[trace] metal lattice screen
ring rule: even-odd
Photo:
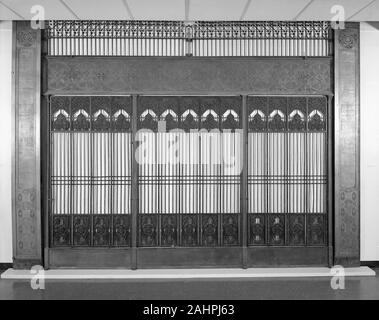
[[[240,171],[238,166],[230,167],[224,160],[226,156],[241,160],[242,136],[233,130],[242,128],[240,98],[196,97],[141,97],[139,107],[139,129],[151,129],[140,138],[146,141],[145,149],[151,161],[139,167],[139,227],[139,237],[141,246],[227,246],[240,244]],[[159,130],[159,121],[164,121],[167,132]],[[230,129],[230,134],[220,132]],[[183,131],[172,132],[175,128]],[[175,147],[169,147],[175,142]]]
[[[311,245],[326,245],[327,204],[327,99],[323,97],[249,97],[248,102],[248,180],[249,244],[254,245],[292,245],[296,246]]]
[[[51,122],[50,129],[51,151],[50,155],[51,189],[51,209],[52,217],[51,222],[52,244],[56,246],[66,245],[79,246],[129,246],[130,242],[131,184],[131,159],[132,155],[130,126],[131,116],[131,97],[76,97],[58,96],[51,98]]]
[[[53,56],[190,56],[200,57],[231,56],[331,56],[333,52],[333,34],[329,22],[226,22],[214,22],[196,21],[192,22],[176,21],[49,21],[45,34],[48,44],[48,55]]]
[[[242,97],[138,97],[137,115],[132,116],[131,97],[81,97],[55,96],[51,99],[50,116],[50,176],[51,202],[50,217],[52,246],[129,246],[131,232],[137,232],[138,246],[176,246],[191,247],[240,246],[242,231],[248,229],[248,245],[303,246],[326,246],[327,226],[327,100],[323,97],[247,97],[247,119],[242,118]],[[243,165],[247,166],[248,225],[242,225],[241,212],[241,177]],[[131,188],[138,188],[138,230],[131,229]],[[132,183],[132,163],[136,155],[142,156],[138,161],[138,179]],[[132,148],[133,139],[138,140],[138,149],[135,156]],[[135,138],[132,131],[133,119],[139,131]],[[242,162],[244,148],[246,148],[248,164]],[[247,124],[247,132],[243,133],[244,120]]]

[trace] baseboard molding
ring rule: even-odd
[[[0,263],[0,270],[6,270],[10,268],[13,268],[13,264],[11,263]]]
[[[96,280],[100,279],[104,280],[125,279],[141,280],[158,279],[228,279],[233,278],[237,279],[262,278],[289,278],[312,277],[332,277],[333,275],[330,268],[324,267],[318,268],[269,268],[229,269],[152,269],[126,270],[100,270],[78,269],[53,269],[47,270],[42,274],[36,275],[27,270],[19,270],[9,269],[1,275],[1,279],[18,279],[29,280],[36,277],[48,280]],[[344,276],[348,277],[375,276],[375,272],[367,267],[359,267],[357,268],[345,268]]]
[[[372,268],[379,268],[379,261],[361,261],[361,266],[366,266]]]
[[[22,259],[14,258],[13,263],[13,268],[16,269],[25,269],[29,270],[34,266],[38,265],[42,265],[42,263],[40,260],[32,259]]]
[[[177,247],[139,247],[134,249],[128,248],[66,248],[50,248],[47,253],[49,265],[44,266],[48,269],[63,268],[92,269],[172,269],[181,268],[185,269],[196,268],[236,268],[243,267],[254,268],[287,267],[291,268],[302,267],[328,267],[328,247],[262,247],[256,246],[247,248],[239,247],[195,247],[191,248]],[[355,265],[342,265],[346,267],[360,267],[359,262]],[[19,267],[14,264],[14,269],[31,269]],[[245,265],[242,258],[246,258]],[[245,251],[246,256],[242,257]]]

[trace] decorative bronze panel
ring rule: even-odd
[[[177,223],[178,215],[165,214],[161,216],[161,246],[176,246],[177,244]]]
[[[307,120],[304,116],[308,113],[307,107],[307,97],[289,97],[288,100],[288,112],[287,110],[288,118],[288,129],[291,131],[298,132],[305,131],[307,126]],[[319,98],[317,99],[324,108],[325,106],[325,100]],[[326,115],[325,110],[323,110],[323,114]],[[308,98],[309,100],[313,98]],[[308,125],[309,129],[309,127],[309,120]],[[309,105],[308,108],[309,110]]]
[[[144,246],[146,247],[153,246],[157,246],[158,244],[157,234],[158,226],[158,215],[149,214],[139,215],[139,226],[140,240],[139,242],[140,246]]]
[[[222,233],[223,245],[226,246],[234,246],[239,244],[240,243],[239,238],[239,216],[235,214],[230,214],[232,215],[224,215],[222,216],[223,220],[223,226]]]
[[[91,237],[90,238],[91,232],[91,217],[88,215],[74,215],[73,218],[73,234],[74,242],[73,240],[74,245],[79,246],[88,246],[90,245]]]
[[[279,215],[273,214],[268,216],[269,238],[269,244],[274,245],[284,245],[285,243],[285,216],[283,215]]]
[[[290,215],[289,218],[289,245],[294,246],[298,246],[305,245],[305,215]],[[324,232],[324,229],[322,225],[321,228],[323,232]]]
[[[71,227],[70,229],[71,217],[68,215],[58,215],[53,218],[53,242],[54,246],[68,246],[70,243],[70,233]]]
[[[201,234],[202,238],[202,245],[205,246],[217,246],[218,244],[218,216],[216,215],[206,215],[204,214],[201,216],[202,224]]]
[[[332,93],[331,66],[331,58],[311,58],[307,59],[285,58],[243,58],[199,58],[195,59],[187,58],[151,58],[145,57],[135,58],[129,57],[121,58],[117,57],[97,59],[88,57],[67,58],[63,57],[51,57],[47,59],[48,71],[47,91],[54,94],[65,93],[136,93],[140,92],[147,93],[204,93],[209,94],[210,92],[222,94],[241,92],[245,92],[249,94],[328,94]]]
[[[334,195],[335,201],[335,263],[347,266],[360,266],[360,192],[359,149],[359,71],[359,23],[345,23],[345,30],[336,30],[335,38],[337,39],[335,46],[335,72],[336,82],[335,109],[335,191]]]
[[[316,245],[321,246],[325,245],[326,227],[325,215],[317,215],[314,214],[307,216],[307,241],[308,245]]]
[[[13,245],[14,267],[29,267],[33,264],[41,264],[42,260],[41,228],[40,173],[40,124],[39,120],[40,112],[40,90],[41,31],[32,29],[28,21],[14,22],[14,53],[13,57],[14,61],[14,85],[13,89],[14,101],[14,120],[13,125],[15,146],[12,169],[13,173],[13,216],[14,226]],[[66,241],[66,235],[62,235],[59,241]]]
[[[181,232],[182,240],[182,246],[187,247],[193,246],[197,246],[198,244],[198,216],[196,215],[182,215],[182,227]]]
[[[130,216],[131,215],[114,215],[113,220],[113,242],[115,246],[130,246],[131,225]]]
[[[96,246],[109,246],[110,244],[110,235],[111,231],[110,226],[111,215],[94,215],[93,218],[93,245]]]
[[[249,215],[249,226],[250,230],[249,235],[249,244],[252,245],[265,245],[266,243],[266,230],[265,215],[261,214],[259,215],[251,214],[253,215]]]

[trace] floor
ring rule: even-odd
[[[228,278],[230,280],[234,279],[269,278],[273,278],[330,277],[333,273],[332,269],[325,267],[287,268],[249,268],[245,269],[239,268],[221,268],[179,269],[140,269],[136,270],[110,269],[52,269],[44,271],[42,278],[52,280],[99,280],[103,279],[108,280],[151,280],[156,279],[161,280],[165,279],[169,280],[186,279],[205,279],[209,281]],[[11,268],[0,275],[1,279],[20,280],[30,280],[36,277],[36,273],[33,273],[29,270],[15,270]],[[343,271],[345,276],[375,276],[376,274],[371,268],[363,267],[345,268]],[[334,270],[334,274],[338,272],[338,270]]]
[[[136,300],[140,299],[153,300],[161,299],[174,300],[208,300],[218,299],[223,300],[244,299],[372,299],[379,300],[379,276],[374,277],[351,277],[346,279],[344,290],[332,290],[330,277],[320,278],[282,278],[270,279],[266,278],[244,279],[189,280],[110,280],[47,280],[45,284],[45,290],[32,290],[30,281],[22,280],[0,280],[0,300],[7,299],[117,299]],[[375,269],[376,273],[379,274],[379,269]]]

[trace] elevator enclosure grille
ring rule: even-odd
[[[127,247],[131,245],[131,234],[136,231],[139,247],[212,247],[241,246],[243,230],[247,230],[249,246],[327,246],[328,140],[328,100],[321,96],[249,96],[244,107],[241,97],[199,96],[139,96],[137,100],[137,114],[133,114],[131,96],[50,96],[50,196],[51,200],[50,223],[50,244],[54,247],[70,246],[87,247]],[[138,230],[132,230],[132,188],[138,189]],[[243,223],[240,215],[243,201],[247,201],[248,224]],[[132,180],[132,170],[138,170],[138,179]],[[247,170],[247,181],[241,179],[243,170]],[[247,199],[240,193],[247,189]],[[137,155],[143,158],[133,161]]]

